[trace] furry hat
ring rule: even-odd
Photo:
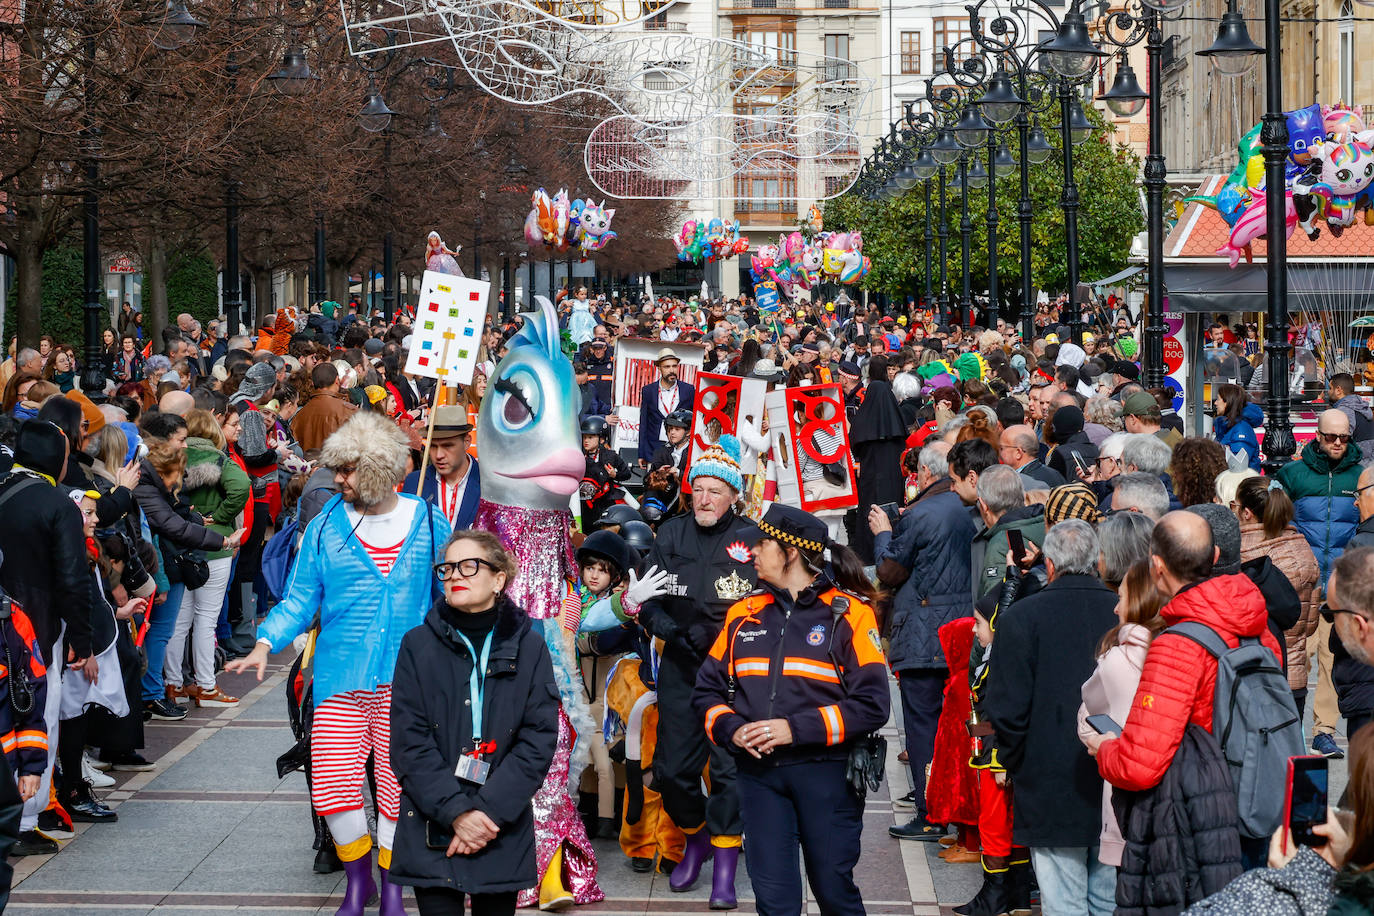
[[[404,477],[409,450],[406,438],[395,423],[377,412],[358,412],[325,440],[320,456],[320,464],[331,469],[352,465],[356,467],[355,485],[360,501],[366,505],[377,505],[393,492]]]
[[[694,482],[698,477],[707,476],[720,479],[738,493],[742,491],[743,483],[740,468],[740,444],[738,438],[726,433],[693,462],[689,475],[689,482]]]

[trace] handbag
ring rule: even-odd
[[[185,549],[167,557],[166,572],[169,582],[183,584],[187,590],[195,590],[204,586],[208,581],[210,574],[205,552],[197,549]]]
[[[843,487],[847,486],[848,482],[848,470],[846,466],[843,462],[835,462],[822,465],[823,479],[828,483],[834,486]]]
[[[859,736],[851,741],[846,762],[844,778],[850,789],[858,799],[863,800],[869,791],[876,791],[884,780],[887,743],[885,738],[875,732]],[[832,616],[832,634],[839,620],[848,611],[849,599],[843,595],[837,595],[831,604]],[[839,676],[842,688],[847,686],[844,669],[834,655],[833,639],[829,651],[830,659]]]

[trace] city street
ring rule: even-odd
[[[243,697],[238,707],[195,710],[181,723],[155,722],[148,726],[149,757],[158,761],[158,770],[146,773],[115,773],[118,785],[103,795],[119,812],[117,824],[77,826],[78,835],[55,856],[16,859],[15,887],[7,913],[76,916],[179,916],[240,910],[266,916],[332,915],[342,898],[344,874],[316,875],[311,871],[311,833],[304,776],[296,773],[278,781],[274,761],[291,743],[284,698],[287,655],[275,657],[264,684],[252,687],[251,678],[222,675],[221,685]],[[908,789],[897,759],[896,729],[889,724],[888,774],[897,778],[869,797],[865,816],[864,853],[855,872],[868,912],[877,916],[935,916],[977,891],[979,874],[976,865],[946,866],[934,858],[937,845],[891,840],[885,828],[909,816],[890,802]],[[666,877],[634,874],[615,843],[597,841],[605,903],[576,908],[575,912],[606,914],[708,913],[709,869],[692,893],[670,893]],[[754,913],[749,883],[740,880],[740,914]],[[931,860],[940,866],[938,883],[932,883]]]

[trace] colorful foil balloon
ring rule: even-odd
[[[706,222],[687,220],[673,239],[680,261],[699,264],[728,259],[749,250],[749,239],[739,234],[739,220],[729,221],[719,218],[714,218]]]
[[[604,201],[599,207],[590,199],[570,199],[566,189],[560,189],[552,198],[542,186],[531,195],[532,206],[524,225],[525,238],[531,246],[546,246],[561,254],[577,248],[583,260],[589,253],[601,250],[609,242],[617,237],[615,232],[610,230],[610,222],[615,212],[614,208],[606,208]]]
[[[1289,235],[1299,223],[1311,240],[1319,237],[1323,223],[1336,236],[1362,216],[1366,224],[1374,225],[1374,130],[1367,130],[1360,113],[1343,105],[1331,106],[1316,104],[1285,113],[1289,135],[1289,153],[1285,166],[1285,228]],[[1267,208],[1261,125],[1256,125],[1239,140],[1237,164],[1215,195],[1186,198],[1217,210],[1231,228],[1227,241],[1219,250],[1235,268],[1241,255],[1252,261],[1252,241],[1265,235]]]

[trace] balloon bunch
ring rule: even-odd
[[[780,236],[778,244],[761,246],[751,259],[751,269],[755,283],[765,279],[773,281],[780,293],[790,300],[798,299],[801,292],[809,292],[816,283],[829,280],[851,285],[866,276],[871,266],[870,260],[862,255],[862,237],[858,231],[839,233],[820,232],[808,242],[800,231]]]
[[[604,202],[599,206],[591,199],[569,199],[566,189],[561,189],[551,198],[542,186],[532,194],[532,206],[524,225],[525,238],[531,246],[545,245],[562,254],[576,247],[584,260],[590,252],[599,251],[618,235],[609,228],[615,208],[606,209]]]
[[[1374,130],[1367,130],[1360,113],[1346,107],[1315,104],[1285,113],[1289,132],[1289,152],[1285,167],[1285,216],[1286,236],[1299,224],[1313,241],[1320,236],[1320,223],[1324,221],[1334,236],[1338,236],[1362,214],[1365,224],[1374,226]],[[1217,210],[1231,228],[1227,241],[1216,253],[1227,255],[1234,269],[1243,253],[1248,264],[1252,259],[1251,243],[1267,232],[1267,208],[1261,125],[1256,125],[1238,142],[1238,164],[1215,195],[1186,198]]]
[[[708,221],[687,220],[673,239],[680,261],[697,264],[708,263],[733,257],[748,251],[750,242],[747,237],[740,235],[738,220],[727,222],[719,218],[714,218]]]

